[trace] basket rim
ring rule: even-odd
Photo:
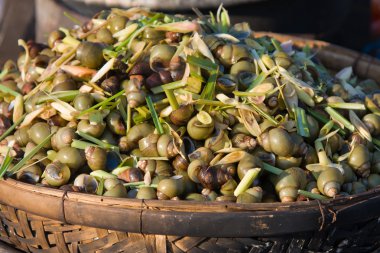
[[[380,210],[380,186],[364,193],[323,201],[303,201],[291,203],[260,203],[246,204],[211,202],[125,199],[100,196],[71,192],[65,192],[61,190],[41,187],[21,182],[9,178],[0,181],[0,203],[9,206],[37,215],[71,224],[102,228],[120,231],[184,236],[243,237],[286,234],[317,230],[332,223],[339,224],[349,224],[367,220],[380,216],[376,210]],[[319,58],[326,65],[330,59],[335,62],[329,68],[338,69],[354,64],[354,72],[360,76],[372,78],[380,83],[380,61],[366,55],[325,42],[300,38],[288,35],[265,32],[256,32],[258,36],[269,35],[281,41],[292,40],[299,46],[307,44],[318,51]],[[364,207],[367,213],[364,217],[360,212]],[[186,224],[181,227],[177,224]],[[229,226],[224,226],[227,221]]]

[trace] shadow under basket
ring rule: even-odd
[[[342,197],[327,201],[307,201],[291,203],[267,203],[245,204],[210,202],[142,200],[132,199],[121,199],[69,192],[54,189],[39,187],[19,182],[12,179],[0,180],[0,240],[26,252],[56,253],[81,252],[159,252],[189,252],[193,253],[210,252],[248,252],[252,253],[277,252],[380,252],[380,187],[376,188],[364,193],[352,196]],[[307,40],[285,35],[266,33],[256,33],[256,36],[269,35],[281,41],[292,39],[295,45],[300,46],[308,45],[317,51],[319,58],[326,67],[334,71],[352,65],[356,75],[362,78],[371,78],[380,83],[380,62],[368,56],[324,42]]]

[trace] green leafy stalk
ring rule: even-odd
[[[205,87],[204,88],[201,94],[200,99],[211,100],[215,99],[214,98],[215,87],[217,78],[218,70],[218,69],[215,70],[210,72],[210,75]],[[196,105],[196,110],[200,111],[203,109],[204,105],[200,104]]]
[[[283,174],[283,170],[282,170],[267,163],[263,162],[263,167],[261,168],[271,173],[276,175],[280,175],[282,172]]]
[[[197,57],[195,56],[190,55],[186,57],[188,58],[187,59],[188,63],[199,67],[208,71],[214,71],[218,70],[218,65],[212,62],[211,60]]]
[[[37,104],[40,104],[46,102],[51,102],[56,101],[56,99],[66,102],[70,102],[74,100],[74,99],[80,92],[77,90],[71,90],[67,91],[63,91],[53,92],[51,94],[47,95],[40,96],[38,100],[37,99]]]
[[[324,124],[328,123],[330,120],[328,118],[321,114],[315,111],[308,108],[307,109],[308,113],[316,119]],[[336,124],[335,123],[333,129],[339,129],[339,133],[343,135],[344,135],[347,133],[342,129]]]
[[[277,51],[283,51],[283,50],[280,43],[279,42],[279,41],[273,38],[272,37],[271,41],[273,45]]]
[[[13,132],[13,131],[17,126],[21,124],[21,123],[24,119],[26,115],[25,113],[20,119],[19,119],[9,128],[0,136],[0,141],[4,140],[9,134]]]
[[[114,95],[97,104],[86,110],[83,111],[78,115],[81,116],[88,113],[93,111],[100,107],[105,105],[124,94],[124,92],[126,91],[122,90],[121,91]]]
[[[298,190],[298,194],[301,195],[302,195],[308,198],[319,200],[328,200],[329,198],[325,196],[318,194],[313,193],[308,191],[300,190]]]
[[[296,122],[297,132],[298,134],[304,137],[310,137],[310,132],[306,116],[305,110],[297,107],[294,110]]]
[[[21,94],[13,90],[6,86],[0,84],[0,90],[1,92],[9,94],[15,97],[20,96],[18,95],[22,95]]]
[[[332,119],[342,124],[343,125],[352,132],[356,131],[355,130],[355,127],[344,117],[334,109],[328,106],[325,109],[326,112],[330,115]]]
[[[277,120],[275,119],[270,115],[264,111],[256,105],[252,103],[249,104],[254,108],[255,112],[256,111],[262,116],[268,120],[275,125],[278,125],[279,124]]]
[[[88,147],[93,146],[98,146],[98,147],[100,146],[93,143],[83,141],[79,140],[73,140],[71,144],[72,145],[70,146],[75,148],[84,150],[85,149]]]
[[[119,148],[117,147],[102,141],[92,136],[81,131],[77,131],[77,134],[83,138],[98,145],[103,148],[106,149],[116,150],[116,152]]]
[[[149,95],[146,99],[147,104],[149,109],[155,126],[157,130],[160,135],[164,134],[164,132],[163,128],[159,119],[156,111],[153,104],[152,100],[150,96]]]
[[[10,170],[9,169],[9,174],[10,176],[16,173],[20,168],[24,166],[27,161],[28,161],[36,154],[49,142],[51,138],[54,133],[51,133],[50,135],[46,137],[43,141],[31,150],[25,157]]]
[[[0,167],[0,178],[2,179],[5,174],[7,171],[9,167],[13,160],[14,159],[10,156],[10,152],[11,148],[9,146],[5,157],[4,158],[4,159]]]
[[[184,83],[180,80],[181,81],[177,81],[166,84],[152,88],[151,90],[154,94],[158,94],[164,92],[166,90],[171,90],[181,88],[187,85]]]

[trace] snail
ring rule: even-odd
[[[55,161],[47,166],[45,169],[44,176],[44,180],[51,186],[57,187],[61,186],[65,184],[69,181],[71,175],[70,168],[66,165],[58,161]]]
[[[149,134],[148,136],[139,140],[139,148],[143,156],[152,157],[157,157],[159,156],[164,157],[171,158],[175,156],[179,153],[179,151],[175,143],[175,141],[173,137],[167,134],[160,135],[154,134]]]
[[[146,94],[144,90],[143,89],[144,81],[144,77],[141,75],[131,75],[129,80],[127,80],[123,81],[122,85],[125,91],[126,96],[127,98],[128,104],[131,108],[135,108],[142,104],[145,100]]]
[[[70,147],[72,142],[76,137],[76,134],[74,129],[69,127],[61,127],[63,128],[59,128],[57,132],[52,136],[51,141],[51,145],[53,148],[53,149],[57,151],[65,147]]]
[[[88,165],[93,171],[98,170],[105,170],[107,161],[107,153],[104,149],[94,146],[90,146],[85,149],[85,155],[87,162]]]
[[[37,122],[39,123],[35,123],[28,131],[30,138],[36,145],[41,144],[51,133],[50,127],[47,123],[43,122]],[[51,142],[50,140],[43,146],[46,148],[50,148],[51,146]]]
[[[286,156],[290,156],[294,155],[295,143],[290,134],[285,130],[281,128],[273,128],[267,131],[266,131],[259,136],[257,140],[258,140],[259,144],[263,147],[265,151],[269,152],[273,152],[275,154],[279,156],[288,157]]]
[[[239,203],[258,203],[262,202],[263,195],[263,191],[261,187],[257,186],[258,187],[253,187],[248,189],[244,192],[240,194],[237,198],[236,202]]]
[[[182,176],[175,176],[170,178],[164,179],[160,181],[157,187],[157,195],[158,199],[165,200],[180,196],[185,191]]]
[[[97,68],[101,67],[104,61],[103,54],[103,48],[100,43],[96,43],[85,41],[80,43],[76,52],[76,59],[80,61],[83,66],[86,67],[93,69],[97,69]]]
[[[362,144],[358,144],[360,145],[355,146],[352,151],[348,158],[348,163],[357,174],[364,177],[368,177],[370,173],[370,165],[371,167],[370,160],[370,154],[367,147]]]
[[[283,202],[292,202],[296,200],[298,195],[298,190],[306,188],[307,183],[306,172],[298,167],[291,167],[291,168],[284,170],[281,174],[277,176],[271,175],[271,180],[274,185],[277,192],[282,203]]]
[[[322,171],[318,177],[317,182],[318,188],[321,193],[329,197],[333,197],[339,194],[342,185],[344,181],[344,178],[341,172],[337,169],[333,167],[326,167],[326,169]]]

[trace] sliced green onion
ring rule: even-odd
[[[355,127],[344,117],[334,109],[328,106],[325,109],[326,112],[330,115],[332,119],[342,124],[343,125],[352,132],[356,131],[355,130]]]
[[[46,137],[43,141],[31,150],[25,157],[10,170],[9,171],[9,175],[12,175],[16,173],[20,168],[24,166],[27,161],[28,161],[44,147],[50,140],[54,133],[51,133],[50,135]]]
[[[263,167],[261,168],[271,173],[276,175],[280,175],[282,172],[283,174],[283,170],[282,170],[267,163],[263,162]]]
[[[302,195],[308,198],[319,200],[328,200],[329,198],[325,196],[318,194],[307,191],[302,190],[298,190],[298,194],[301,195]]]
[[[234,196],[238,196],[245,191],[251,186],[253,182],[257,177],[261,171],[261,169],[259,168],[252,168],[254,169],[249,169],[244,176],[236,188],[234,192]]]
[[[153,104],[152,100],[150,96],[149,95],[146,99],[147,104],[149,109],[155,126],[157,130],[160,135],[164,134],[164,132],[163,128],[159,119],[156,111]]]

